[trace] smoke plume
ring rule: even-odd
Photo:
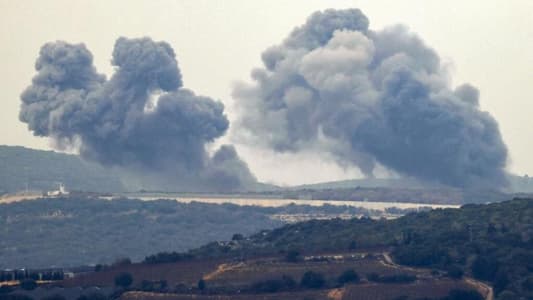
[[[240,159],[232,146],[224,145],[211,157],[206,149],[207,144],[224,135],[229,125],[222,103],[206,97],[196,95],[191,91],[182,87],[182,77],[172,48],[166,42],[155,42],[148,38],[134,39],[119,38],[116,42],[111,61],[116,70],[109,80],[98,73],[93,64],[92,53],[82,44],[73,45],[61,41],[45,44],[41,49],[36,64],[37,75],[33,78],[32,83],[21,95],[22,102],[20,118],[35,135],[53,138],[58,147],[76,147],[84,158],[95,161],[107,166],[114,166],[136,173],[155,188],[175,189],[232,190],[242,188],[255,181],[246,164]]]
[[[368,176],[372,176],[375,167],[379,164],[402,175],[458,187],[498,187],[504,185],[507,150],[502,140],[497,123],[491,115],[479,109],[479,91],[468,83],[452,89],[447,71],[441,64],[439,56],[416,35],[402,26],[395,26],[376,31],[370,30],[368,18],[358,9],[328,10],[312,14],[304,25],[296,28],[281,44],[268,48],[262,55],[264,67],[252,71],[253,84],[240,83],[233,91],[241,110],[239,124],[240,136],[248,142],[265,145],[277,151],[299,151],[305,148],[319,149],[335,157],[339,164],[356,166]]]

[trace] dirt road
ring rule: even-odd
[[[464,277],[464,281],[475,289],[481,294],[485,297],[485,300],[494,300],[494,295],[492,287],[482,282],[475,279],[468,277]],[[427,272],[428,270],[420,268],[415,268],[399,265],[394,262],[392,258],[388,252],[383,252],[382,255],[383,259],[383,263],[391,267],[396,268],[418,272],[423,272],[423,271]]]

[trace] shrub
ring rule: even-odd
[[[300,285],[305,288],[309,288],[316,289],[324,287],[324,286],[326,282],[323,275],[319,273],[311,271],[307,271],[302,277]]]
[[[189,254],[186,254],[174,252],[169,253],[167,252],[162,252],[154,255],[152,255],[145,257],[144,262],[146,263],[153,264],[166,263],[177,262],[185,260],[189,260],[193,258],[193,256]]]
[[[235,241],[239,241],[244,239],[244,236],[241,234],[235,234],[232,236],[232,240]]]
[[[474,290],[461,290],[457,289],[451,291],[446,299],[447,300],[484,300],[483,296],[478,292]]]
[[[133,278],[131,274],[129,273],[123,272],[114,277],[114,281],[115,285],[121,287],[126,288],[130,286],[133,282]]]
[[[13,291],[13,288],[11,286],[5,285],[0,285],[0,295],[5,294],[7,294]]]
[[[358,274],[352,269],[344,271],[340,276],[339,276],[337,280],[339,284],[343,285],[344,284],[352,282],[359,282],[360,279]]]
[[[56,295],[53,295],[41,298],[41,300],[65,300],[67,299],[63,296],[58,294],[54,294]]]
[[[198,282],[197,286],[200,291],[202,291],[206,289],[206,284],[205,280],[201,279]]]
[[[447,276],[454,279],[460,279],[463,277],[464,273],[464,272],[459,266],[453,265],[447,271],[446,276]]]
[[[286,261],[289,262],[298,262],[300,259],[301,261],[300,252],[296,250],[289,250],[286,256]]]
[[[375,273],[371,273],[367,275],[367,279],[370,281],[382,283],[410,283],[415,281],[417,277],[413,275],[405,274],[398,274],[385,276],[381,276]]]
[[[481,256],[476,258],[472,265],[472,274],[477,278],[482,280],[491,281],[493,280],[498,270],[498,262],[494,258],[490,257],[483,257]]]
[[[29,290],[27,291],[33,290],[38,286],[37,282],[33,279],[25,279],[20,282],[20,288],[24,290]]]
[[[258,293],[273,293],[278,292],[284,290],[288,290],[292,289],[296,286],[296,282],[292,277],[284,275],[281,279],[271,279],[264,281],[260,281],[253,284],[251,288],[253,292]]]
[[[115,267],[118,266],[124,266],[132,264],[131,259],[127,257],[123,257],[125,258],[120,258],[115,261],[115,262],[111,265]]]
[[[19,294],[9,294],[11,295],[6,295],[1,298],[3,300],[34,300],[33,298],[25,295]]]
[[[103,294],[96,292],[86,295],[83,295],[77,298],[77,300],[108,300],[109,298]]]

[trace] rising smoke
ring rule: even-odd
[[[134,39],[118,38],[111,59],[116,71],[109,80],[95,70],[91,52],[82,44],[75,45],[62,42],[47,43],[41,49],[36,64],[37,75],[33,79],[32,84],[23,92],[20,118],[36,136],[52,137],[59,148],[76,147],[84,158],[95,161],[107,166],[114,166],[137,175],[150,187],[178,190],[200,189],[205,190],[234,190],[243,188],[256,181],[246,164],[240,159],[232,146],[224,145],[211,157],[206,149],[207,144],[224,135],[229,125],[222,103],[209,98],[196,95],[191,91],[182,87],[182,77],[172,48],[166,42],[155,42],[148,38]]]
[[[241,111],[238,127],[245,141],[265,145],[275,150],[296,152],[308,148],[324,151],[335,157],[339,164],[356,166],[370,177],[378,164],[402,175],[458,187],[499,187],[505,185],[505,171],[507,150],[502,140],[497,123],[491,115],[479,109],[479,92],[475,87],[465,84],[453,89],[447,71],[441,64],[439,56],[415,34],[400,25],[378,31],[368,30],[369,20],[359,9],[329,10],[312,14],[303,26],[298,27],[280,44],[267,49],[261,56],[265,67],[252,71],[253,84],[240,83],[233,92]]]

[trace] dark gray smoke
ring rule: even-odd
[[[267,49],[262,55],[264,68],[252,71],[253,84],[239,84],[233,92],[242,110],[238,128],[247,130],[240,135],[255,143],[263,143],[278,151],[297,151],[307,148],[317,149],[332,154],[341,165],[356,165],[367,175],[371,176],[377,164],[404,175],[458,187],[499,187],[505,184],[506,147],[502,140],[497,123],[491,115],[478,108],[479,91],[468,83],[452,90],[449,80],[450,76],[441,65],[439,56],[415,34],[400,25],[377,31],[368,30],[368,18],[358,9],[344,10],[328,10],[312,14],[303,26],[298,27],[280,44]]]
[[[222,103],[207,97],[197,96],[193,92],[182,87],[182,77],[172,48],[166,42],[155,42],[148,38],[136,39],[119,38],[115,44],[112,61],[116,73],[108,80],[96,71],[91,54],[83,44],[74,45],[63,42],[48,43],[42,47],[36,65],[37,74],[28,88],[23,92],[20,118],[35,135],[53,137],[59,147],[77,147],[83,157],[108,166],[114,166],[136,172],[154,188],[232,190],[242,188],[255,181],[246,164],[240,159],[232,146],[223,146],[210,158],[205,146],[225,133],[229,125]]]

